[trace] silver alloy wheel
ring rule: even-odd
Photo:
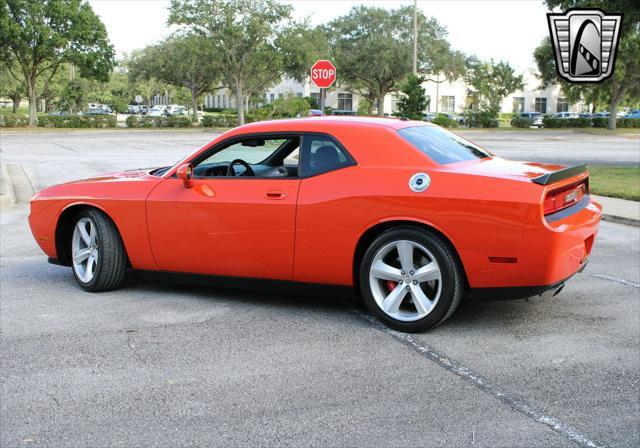
[[[378,250],[374,257],[370,268],[369,283],[374,300],[381,310],[390,317],[401,321],[410,322],[424,318],[434,309],[440,297],[442,286],[442,280],[440,268],[434,256],[423,246],[413,241],[405,240],[399,240],[388,243]]]
[[[97,231],[95,223],[89,218],[83,217],[77,221],[72,238],[72,246],[73,268],[80,281],[84,283],[89,283],[94,278],[97,268],[99,250],[97,243]]]

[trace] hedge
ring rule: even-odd
[[[617,127],[622,128],[640,128],[640,118],[618,118],[617,121]]]
[[[553,117],[549,117],[545,116],[543,119],[544,128],[579,128],[590,127],[592,126],[596,128],[607,128],[609,119],[607,117],[585,118],[575,118],[561,119]],[[616,127],[621,128],[640,128],[640,119],[636,118],[618,118],[616,122]]]
[[[172,127],[177,128],[192,127],[192,121],[191,117],[183,116],[171,116],[151,117],[147,116],[143,117],[139,117],[135,115],[129,115],[126,119],[126,123],[127,127],[134,128],[164,127]]]
[[[608,118],[604,117],[598,117],[590,119],[592,120],[592,126],[598,128],[604,128],[608,127]]]
[[[559,118],[551,116],[543,116],[543,126],[546,128],[582,128],[591,127],[592,123],[590,118]]]
[[[204,127],[216,127],[229,128],[237,126],[238,119],[237,115],[221,114],[217,114],[215,115],[206,115],[202,117],[201,124]],[[253,115],[245,115],[245,123],[252,123],[258,121],[260,121],[258,117]]]
[[[444,115],[439,115],[431,121],[433,122],[431,123],[441,126],[449,128],[454,128],[458,127],[458,122],[455,120],[451,119]]]
[[[532,118],[515,116],[511,121],[511,126],[518,128],[529,128],[534,125],[533,124],[534,120]]]
[[[23,127],[29,125],[29,119],[27,116],[19,114],[0,114],[0,127]]]
[[[497,114],[491,112],[485,111],[481,111],[479,112],[470,112],[465,115],[466,120],[466,124],[470,127],[481,128],[499,128],[499,123],[497,118]]]
[[[38,117],[38,126],[41,127],[68,128],[111,128],[116,127],[117,123],[116,117],[113,115],[84,115],[54,116],[44,115]]]

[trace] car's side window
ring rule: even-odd
[[[316,175],[353,165],[353,161],[332,138],[322,135],[304,135],[302,141],[301,154],[300,173],[302,177],[307,177]]]
[[[293,178],[298,176],[298,155],[300,140],[299,136],[272,137],[262,136],[244,138],[240,140],[228,143],[221,148],[214,149],[212,154],[205,156],[198,161],[194,161],[194,177],[198,178],[217,177],[243,177],[266,178],[274,177]]]

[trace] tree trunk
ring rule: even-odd
[[[18,107],[19,109],[20,99],[22,98],[17,97],[13,97],[12,100],[12,112],[13,114],[17,113]]]
[[[380,116],[384,116],[384,102],[385,94],[381,92],[377,97],[377,115]]]
[[[192,109],[192,122],[194,123],[198,123],[198,98],[196,93],[195,90],[191,90],[192,98],[192,105],[191,103]]]
[[[610,107],[610,115],[608,121],[608,129],[611,130],[615,130],[616,128],[617,113],[618,105],[618,98],[614,96],[611,100]]]
[[[244,119],[244,102],[243,89],[243,85],[241,81],[236,81],[236,108],[238,116],[238,125],[243,125],[245,120]]]
[[[35,76],[34,76],[27,79],[27,86],[29,101],[29,125],[33,126],[37,126],[37,105],[36,82]]]

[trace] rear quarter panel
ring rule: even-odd
[[[454,245],[461,257],[466,269],[473,269],[473,256],[467,260],[466,254],[491,251],[498,253],[516,248],[520,244],[529,213],[535,207],[533,190],[528,182],[459,173],[451,166],[436,165],[415,149],[406,145],[400,138],[384,131],[359,136],[354,133],[338,132],[334,134],[358,161],[358,165],[302,180],[298,200],[295,252],[294,277],[297,281],[351,285],[355,250],[359,240],[366,231],[377,224],[390,221],[413,221],[431,226],[443,233]],[[417,193],[409,190],[409,178],[417,172],[426,172],[431,178],[431,185],[425,192]],[[403,167],[396,162],[392,165],[389,158],[401,158]]]

